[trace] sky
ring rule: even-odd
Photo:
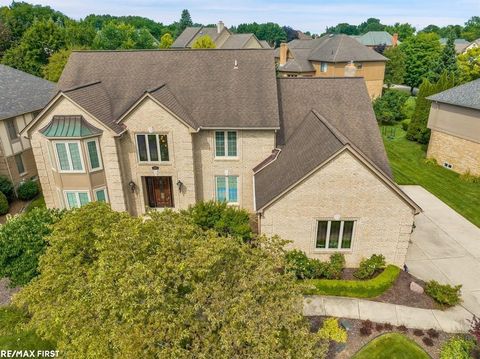
[[[275,22],[281,25],[287,25],[299,30],[322,34],[327,26],[332,26],[342,22],[358,24],[370,17],[379,18],[383,24],[392,24],[396,22],[408,22],[415,26],[418,30],[430,24],[441,26],[452,24],[462,24],[474,15],[480,15],[480,0],[397,0],[393,1],[383,0],[344,0],[340,1],[312,0],[295,1],[291,0],[246,1],[232,0],[187,0],[183,1],[167,0],[23,0],[31,3],[48,5],[72,18],[79,19],[89,14],[134,15],[147,17],[159,22],[168,24],[179,19],[182,9],[188,9],[194,22],[206,24],[217,23],[220,19],[228,26],[236,25],[247,22]],[[9,5],[11,0],[0,0],[0,5]]]

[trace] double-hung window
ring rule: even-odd
[[[237,145],[237,131],[215,131],[215,157],[220,158],[230,157],[234,158],[238,156]]]
[[[168,162],[169,160],[168,135],[164,134],[136,134],[138,158],[140,162]]]
[[[84,168],[81,150],[79,141],[63,141],[54,143],[55,149],[58,164],[58,168],[63,172],[84,172]]]
[[[85,141],[86,145],[88,154],[88,159],[89,163],[90,171],[94,171],[102,169],[102,164],[99,147],[98,139],[92,139]]]
[[[73,208],[77,208],[82,206],[90,202],[90,195],[88,191],[64,191],[65,195],[66,202],[69,209]]]
[[[221,202],[225,202],[233,204],[238,204],[238,176],[215,176],[216,182],[216,200]]]
[[[21,175],[25,174],[26,172],[24,164],[22,157],[22,154],[18,154],[14,156],[18,172]]]
[[[316,245],[316,249],[351,249],[355,224],[355,221],[349,220],[321,220],[317,222]]]
[[[6,120],[5,119],[5,123],[9,137],[10,141],[14,141],[19,139],[19,136],[15,120],[15,118],[10,118]]]

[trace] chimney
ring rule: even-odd
[[[282,43],[280,44],[279,57],[279,64],[280,66],[285,65],[287,61],[287,57],[288,49],[287,43]]]
[[[398,44],[398,33],[394,33],[392,37],[392,47],[396,47]]]
[[[224,27],[224,25],[223,21],[219,21],[217,25],[217,33],[219,34],[223,31]]]
[[[355,77],[357,68],[356,67],[353,61],[350,61],[345,67],[344,72],[344,76],[347,77]]]

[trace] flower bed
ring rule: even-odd
[[[324,295],[341,296],[361,298],[370,298],[378,296],[383,293],[391,287],[400,273],[400,269],[393,265],[388,265],[380,274],[373,278],[368,280],[339,280],[317,279],[310,279],[302,281],[303,293],[309,295],[317,294]]]

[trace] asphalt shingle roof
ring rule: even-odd
[[[376,46],[381,45],[392,46],[393,42],[393,38],[391,34],[385,31],[370,31],[364,34],[352,37],[354,38],[362,44],[366,46]]]
[[[41,110],[56,93],[56,86],[54,83],[1,64],[0,65],[0,119],[4,119],[31,112]]]
[[[262,49],[232,50],[197,50],[113,51],[93,51],[73,52],[59,82],[59,87],[65,94],[119,134],[124,127],[116,122],[144,93],[163,85],[167,86],[168,94],[164,94],[159,101],[165,101],[166,107],[173,106],[172,112],[184,111],[179,116],[201,127],[231,128],[279,128],[279,122],[275,72],[272,50]]]
[[[426,98],[430,100],[458,106],[480,110],[480,79],[478,79],[468,83],[452,88]]]

